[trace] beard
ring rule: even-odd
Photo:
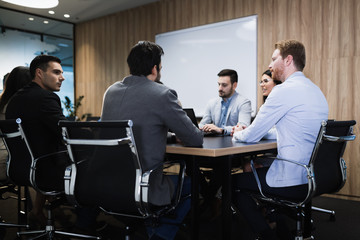
[[[163,84],[162,83],[160,80],[161,78],[161,73],[160,75],[159,71],[155,79],[155,82]]]
[[[284,67],[278,67],[280,68],[272,69],[271,74],[272,72],[272,78],[273,80],[277,80],[282,82],[286,79],[283,79],[284,71]]]
[[[223,98],[227,98],[232,97],[230,96],[234,93],[231,91],[229,92],[219,91],[219,97]]]

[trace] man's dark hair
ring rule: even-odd
[[[30,74],[32,79],[36,78],[35,77],[35,72],[37,68],[39,68],[44,71],[46,71],[48,67],[48,63],[51,62],[56,62],[60,64],[61,64],[61,60],[57,57],[48,55],[40,55],[36,57],[35,57],[30,64]]]
[[[156,65],[159,72],[159,66],[161,62],[161,57],[164,53],[163,49],[158,45],[152,42],[148,41],[140,41],[132,48],[127,59],[127,62],[130,70],[130,74],[138,76],[146,76],[152,73],[152,68]]]
[[[275,45],[275,49],[279,49],[280,53],[280,54],[283,59],[290,55],[293,57],[293,61],[295,66],[299,71],[303,71],[306,61],[305,49],[304,45],[300,42],[296,40],[284,40],[277,42]]]
[[[233,83],[238,82],[238,76],[236,71],[231,69],[225,69],[221,70],[218,74],[219,78],[221,76],[229,76],[231,81],[231,84],[235,84]]]

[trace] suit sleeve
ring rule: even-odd
[[[240,107],[238,113],[238,123],[242,125],[248,126],[250,125],[251,117],[251,104],[250,100],[246,100]]]
[[[189,146],[201,146],[203,143],[203,136],[202,131],[197,128],[186,114],[178,103],[176,92],[172,90],[168,90],[166,94],[167,101],[166,110],[167,114],[166,115],[165,123],[176,135],[180,139],[184,145]]]
[[[53,132],[53,134],[57,136],[60,139],[62,139],[62,136],[60,128],[58,126],[58,122],[61,120],[66,120],[65,116],[63,115],[59,97],[54,93],[51,93],[45,97],[43,102],[42,103],[41,110],[43,118],[40,120],[42,121],[44,125],[48,126],[47,130],[48,129]]]
[[[235,132],[233,136],[233,140],[240,142],[257,142],[266,135],[269,131],[285,114],[289,109],[287,105],[288,97],[292,97],[284,92],[279,92],[280,89],[274,88],[264,104],[260,108],[258,113],[251,125],[242,131]]]
[[[211,101],[207,104],[205,112],[199,124],[200,129],[201,128],[206,124],[214,123],[213,122],[211,115],[211,109],[213,104],[212,104],[213,102]]]

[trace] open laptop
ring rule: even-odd
[[[199,128],[196,116],[194,112],[193,108],[183,108],[183,109],[196,127]],[[203,135],[206,136],[217,136],[217,134],[210,132],[203,132]]]
[[[191,120],[196,127],[199,128],[198,124],[193,108],[184,108],[183,110],[185,111],[187,115]]]

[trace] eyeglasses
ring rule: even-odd
[[[270,79],[263,79],[265,80],[261,80],[260,79],[259,84],[267,83],[272,80]]]

